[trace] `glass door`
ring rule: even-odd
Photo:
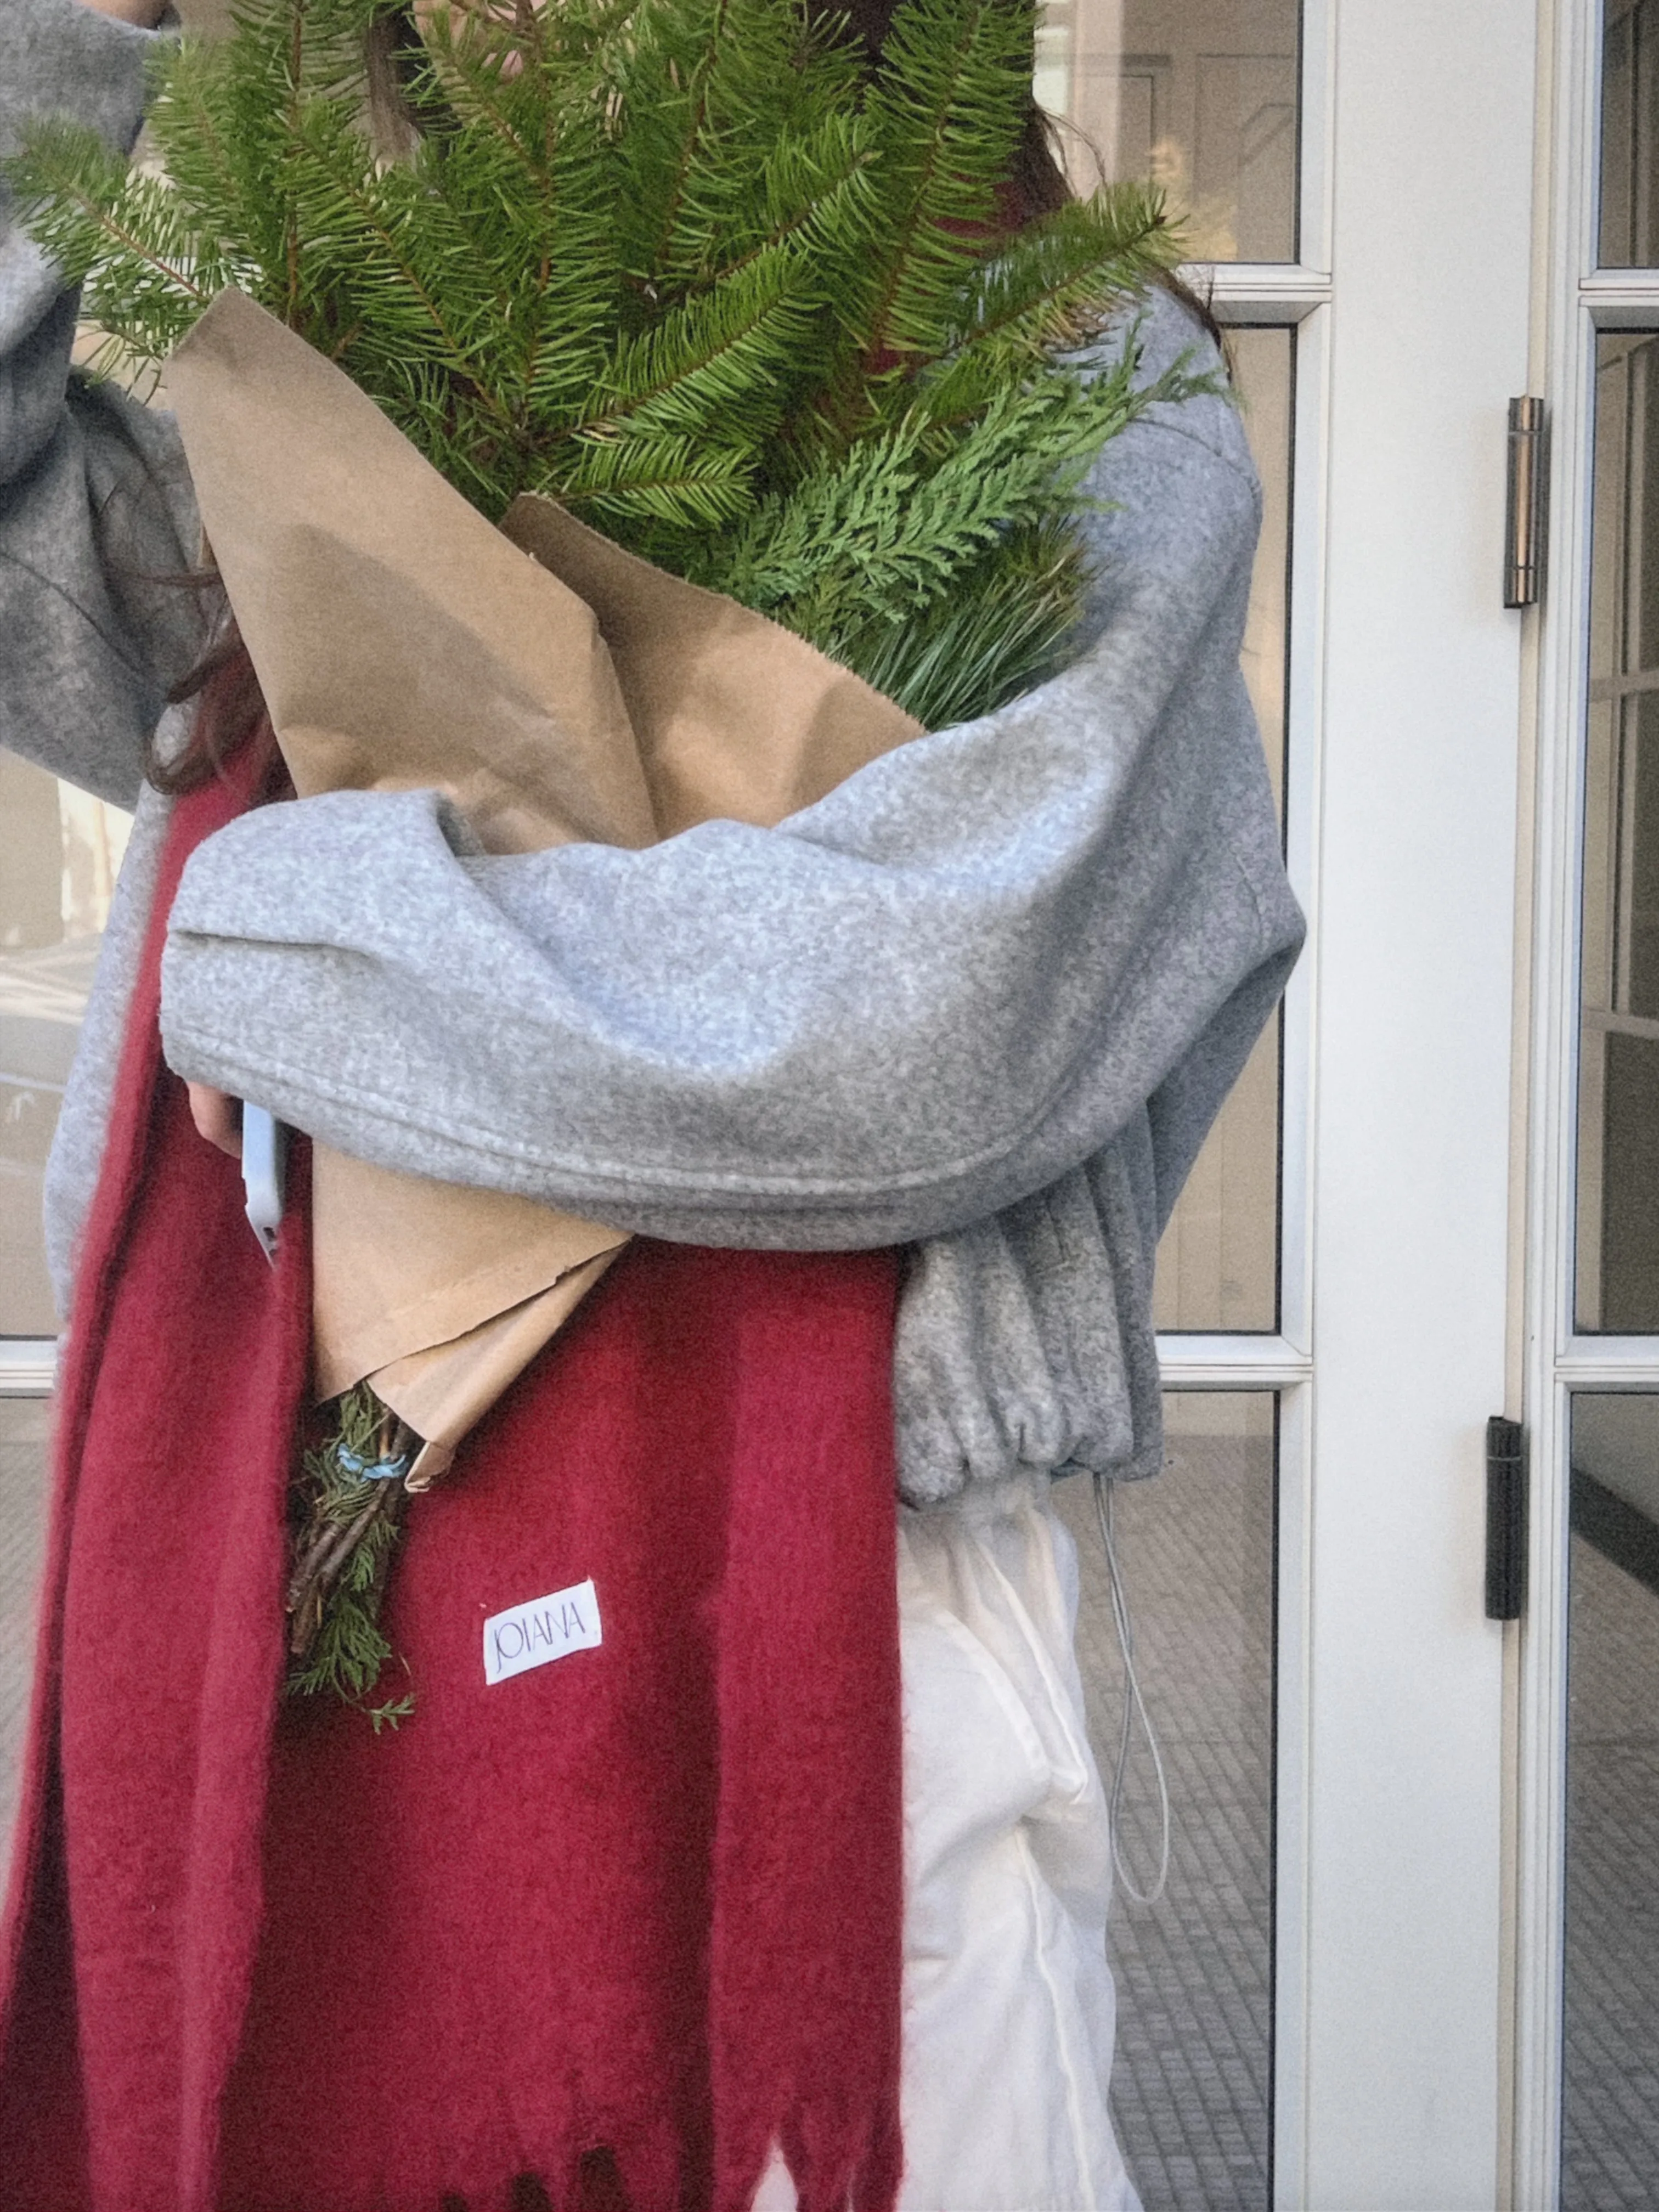
[[[1459,5],[1209,0],[1052,0],[1039,83],[1074,124],[1073,170],[1160,178],[1190,227],[1199,283],[1232,336],[1241,398],[1268,497],[1247,662],[1284,809],[1287,858],[1313,932],[1281,1020],[1224,1116],[1170,1226],[1157,1287],[1172,1446],[1166,1477],[1121,1508],[1131,1599],[1146,1607],[1145,1688],[1170,1743],[1176,1866],[1191,1869],[1157,1916],[1121,1896],[1115,1942],[1121,1989],[1120,2125],[1150,2207],[1244,2204],[1490,2212],[1506,2173],[1506,1674],[1517,1638],[1483,1613],[1485,1421],[1515,1405],[1511,1206],[1522,685],[1536,620],[1502,606],[1506,401],[1528,389],[1537,18],[1513,0]],[[1123,1828],[1143,1871],[1148,1783],[1132,1770]],[[1235,1520],[1254,1463],[1273,1468],[1255,1520]]]
[[[1607,0],[1570,11],[1557,27],[1548,223],[1547,386],[1554,416],[1554,586],[1539,636],[1537,780],[1524,1389],[1533,1446],[1533,1603],[1517,1660],[1515,2204],[1589,2212],[1659,2199],[1659,9],[1651,0]]]
[[[1306,1441],[1300,1205],[1285,1212],[1282,1161],[1301,1174],[1300,1071],[1305,1067],[1307,1001],[1300,995],[1263,1036],[1192,1172],[1160,1249],[1155,1298],[1166,1384],[1167,1464],[1157,1481],[1127,1490],[1115,1502],[1117,1547],[1133,1619],[1138,1675],[1158,1744],[1169,1806],[1167,1882],[1157,1894],[1163,1824],[1158,1771],[1139,1736],[1132,1736],[1118,1794],[1118,1843],[1123,1867],[1108,1937],[1119,1994],[1113,2114],[1127,2163],[1147,2206],[1263,2212],[1282,2196],[1284,2047],[1279,1891],[1295,1855],[1277,1850],[1281,1454],[1297,1466]],[[1064,124],[1061,143],[1079,190],[1103,178],[1147,177],[1163,185],[1194,259],[1188,273],[1227,328],[1228,363],[1264,493],[1243,660],[1283,819],[1309,790],[1312,722],[1291,720],[1292,550],[1310,483],[1296,469],[1299,409],[1307,403],[1298,326],[1327,289],[1298,265],[1301,21],[1293,0],[1050,0],[1039,49],[1038,97]],[[1086,1488],[1066,1483],[1058,1496],[1079,1544],[1083,1583],[1079,1648],[1098,1753],[1109,1780],[1122,1755],[1124,1681],[1095,1505]],[[1286,1249],[1296,1336],[1285,1334]],[[1286,1151],[1285,1069],[1297,1103]]]

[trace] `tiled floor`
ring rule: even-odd
[[[1659,2202],[1659,1597],[1576,1536],[1571,1549],[1565,2054],[1562,2212],[1650,2212]]]
[[[1124,2154],[1150,2212],[1262,2212],[1269,2197],[1273,1502],[1273,1439],[1261,1435],[1172,1435],[1168,1465],[1156,1482],[1121,1491],[1115,1510],[1117,1544],[1133,1617],[1139,1674],[1164,1755],[1171,1800],[1172,1843],[1168,1889],[1158,1905],[1143,1908],[1118,1891],[1108,1938],[1119,1991],[1119,2036],[1112,2106]],[[1071,1481],[1060,1486],[1060,1505],[1079,1543],[1084,1587],[1079,1644],[1097,1754],[1109,1778],[1116,1750],[1121,1679],[1099,1535],[1087,1486]],[[1132,1880],[1144,1892],[1156,1860],[1156,1798],[1148,1763],[1139,1747],[1131,1765],[1122,1834]]]
[[[1109,1941],[1121,1995],[1115,2104],[1120,2136],[1149,2212],[1264,2212],[1269,2200],[1270,1842],[1272,1446],[1266,1436],[1176,1436],[1164,1477],[1119,1498],[1118,1541],[1133,1605],[1142,1676],[1169,1771],[1175,1829],[1168,1893],[1151,1909],[1118,1896]],[[1575,1540],[1572,1789],[1564,2212],[1650,2212],[1659,2202],[1659,1599]],[[33,1636],[32,1607],[40,1539],[46,1408],[32,1401],[0,1401],[0,1847],[11,1824]],[[1090,1492],[1076,1482],[1060,1492],[1084,1562],[1084,1606],[1079,1640],[1103,1766],[1110,1771],[1119,1673]],[[1150,1774],[1139,1751],[1131,1769],[1124,1832],[1133,1875],[1144,1884],[1156,1847]]]

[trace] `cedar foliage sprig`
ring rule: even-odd
[[[372,1703],[372,1695],[394,1652],[379,1622],[382,1601],[407,1499],[401,1476],[364,1473],[395,1449],[407,1461],[407,1436],[368,1384],[360,1383],[335,1401],[332,1425],[323,1442],[304,1451],[289,1495],[293,1554],[286,1608],[289,1620],[290,1661],[286,1686],[288,1695],[329,1694],[365,1713],[377,1735],[384,1725],[395,1728],[415,1710],[412,1693]]]
[[[9,173],[32,226],[126,356],[158,365],[224,284],[238,284],[346,369],[453,483],[493,520],[523,490],[544,493],[663,566],[754,605],[863,673],[932,726],[992,708],[1053,667],[1086,581],[1075,515],[1085,474],[1104,443],[1152,404],[1211,387],[1184,364],[1137,389],[1133,331],[1103,372],[1076,354],[1178,251],[1155,191],[1120,185],[1011,234],[998,200],[1027,115],[1034,15],[1028,0],[902,0],[875,78],[843,22],[810,22],[801,0],[563,0],[505,25],[461,14],[409,52],[406,91],[420,130],[393,160],[367,130],[366,43],[396,11],[390,0],[240,0],[228,40],[165,46],[157,58],[151,121],[166,179],[134,173],[90,134],[58,121],[37,125]]]

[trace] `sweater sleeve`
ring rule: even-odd
[[[650,1234],[705,1243],[806,1248],[909,1242],[982,1218],[1089,1159],[1150,1102],[1163,1205],[1284,981],[1302,930],[1283,872],[1261,751],[1237,665],[1259,504],[1233,410],[1214,399],[1147,418],[1107,449],[1094,486],[1097,577],[1078,658],[1062,675],[994,715],[926,737],[872,764],[775,831],[714,821],[641,853],[580,844],[513,858],[479,857],[435,794],[337,793],[243,817],[192,857],[175,905],[164,970],[163,1036],[174,1068],[257,1101],[333,1145],[399,1169],[510,1190]]]
[[[77,298],[21,228],[0,186],[0,742],[101,795],[131,806],[137,797],[144,746],[170,686],[194,660],[201,643],[201,611],[195,593],[171,580],[194,564],[197,542],[193,501],[172,419],[70,369]],[[155,37],[69,0],[8,0],[0,11],[0,152],[13,152],[28,117],[56,113],[90,125],[124,149],[133,144],[143,114],[145,60]]]

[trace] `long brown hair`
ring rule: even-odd
[[[260,751],[258,783],[267,783],[280,756],[271,720],[252,661],[220,589],[217,635],[192,670],[167,693],[169,704],[198,702],[187,742],[177,755],[168,758],[161,749],[159,730],[152,733],[146,748],[145,776],[151,785],[166,794],[179,796],[210,782],[246,744],[255,744]]]
[[[260,746],[267,774],[278,758],[275,734],[254,670],[222,594],[215,644],[169,697],[174,704],[194,697],[199,702],[189,739],[179,756],[169,762],[159,758],[152,738],[145,769],[149,781],[165,793],[181,793],[207,782],[247,743]],[[380,19],[371,36],[367,55],[371,128],[390,154],[408,149],[420,126],[404,92],[411,58],[421,49],[420,32],[407,5]],[[1019,229],[1063,206],[1073,196],[1057,153],[1054,124],[1031,95],[1024,130],[1010,171],[1003,216]],[[877,71],[899,0],[806,0],[813,18],[842,17],[865,47],[872,73]],[[1219,340],[1208,310],[1178,280],[1168,279],[1170,284]]]

